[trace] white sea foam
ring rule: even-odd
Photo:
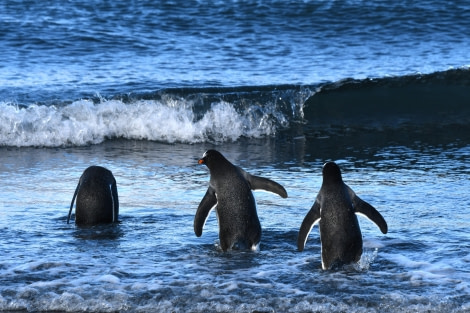
[[[468,284],[464,281],[468,279],[468,275],[456,272],[456,269],[447,263],[439,262],[433,263],[426,261],[415,261],[403,255],[397,254],[391,254],[383,253],[383,256],[396,263],[406,271],[400,274],[407,279],[413,286],[430,285],[436,285],[440,286],[447,285],[457,285],[462,290],[468,289]]]
[[[107,274],[108,275],[104,275],[99,278],[98,281],[105,282],[113,284],[118,284],[120,281],[121,280],[117,277],[113,275]]]
[[[276,124],[287,122],[280,112],[267,111],[263,113],[255,112],[250,108],[237,110],[231,103],[221,101],[213,104],[207,111],[198,113],[189,100],[165,99],[161,101],[153,100],[140,100],[129,103],[125,103],[119,100],[103,100],[99,103],[94,103],[89,100],[82,100],[60,107],[55,106],[33,105],[26,108],[22,108],[5,103],[0,103],[0,145],[7,146],[44,146],[48,147],[65,146],[78,146],[101,143],[107,139],[120,138],[139,140],[148,140],[172,143],[176,142],[193,143],[208,141],[233,141],[243,136],[250,137],[260,137],[274,134],[276,130]]]

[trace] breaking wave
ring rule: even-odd
[[[170,143],[187,143],[235,141],[241,137],[258,138],[269,136],[277,136],[280,132],[301,126],[307,131],[343,127],[359,129],[382,128],[386,127],[399,128],[405,125],[443,125],[456,124],[468,127],[470,123],[470,92],[470,69],[464,68],[431,74],[358,80],[348,79],[337,82],[306,86],[288,85],[218,88],[194,88],[164,89],[153,93],[117,95],[110,98],[97,97],[61,103],[37,103],[28,105],[0,102],[0,146],[39,146],[50,147],[98,144],[109,139],[149,140]]]

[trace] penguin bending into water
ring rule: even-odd
[[[333,268],[347,264],[358,262],[362,253],[362,236],[356,214],[363,215],[375,223],[385,235],[388,230],[387,223],[379,212],[369,204],[361,199],[343,182],[340,169],[336,163],[332,162],[326,162],[323,167],[323,180],[321,188],[312,207],[302,222],[299,232],[297,245],[299,251],[303,251],[308,235],[315,224],[319,222],[321,246],[321,251],[322,267],[324,270]]]
[[[216,208],[219,225],[219,233],[220,245],[223,251],[231,250],[235,245],[241,248],[245,248],[256,250],[261,237],[261,228],[256,209],[256,204],[251,190],[261,189],[275,193],[283,198],[287,198],[287,192],[280,184],[268,179],[252,175],[228,161],[221,153],[215,150],[208,150],[198,162],[207,166],[210,172],[210,182],[206,193],[199,205],[194,220],[194,230],[197,237],[201,237],[203,228],[211,210]]]
[[[81,176],[72,199],[67,221],[69,223],[75,199],[76,197],[76,204],[75,223],[80,226],[89,226],[98,224],[118,222],[119,204],[116,181],[111,171],[103,167],[97,166],[90,166],[85,170]]]

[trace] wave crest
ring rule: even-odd
[[[108,139],[121,138],[136,140],[150,140],[170,143],[179,142],[185,143],[234,141],[241,137],[260,137],[274,135],[278,128],[288,126],[289,120],[287,116],[270,104],[258,105],[249,104],[243,105],[222,101],[213,102],[206,108],[199,108],[192,100],[181,97],[172,97],[168,96],[157,100],[136,100],[129,102],[114,99],[95,102],[91,100],[81,100],[60,106],[33,105],[26,107],[20,107],[5,103],[0,104],[0,146],[43,146],[47,147],[66,146],[80,146],[100,143]]]

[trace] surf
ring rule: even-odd
[[[339,131],[363,131],[391,129],[402,129],[408,127],[438,127],[449,126],[468,127],[470,118],[469,102],[470,68],[462,68],[428,74],[421,74],[360,80],[350,79],[312,85],[290,85],[184,88],[167,88],[145,93],[118,94],[106,97],[100,95],[72,101],[19,104],[8,102],[0,102],[0,146],[41,147],[80,146],[99,144],[112,139],[144,140],[168,143],[212,143],[233,142],[243,138],[257,138],[276,137],[286,133],[295,139],[305,135],[324,136],[334,135]]]

